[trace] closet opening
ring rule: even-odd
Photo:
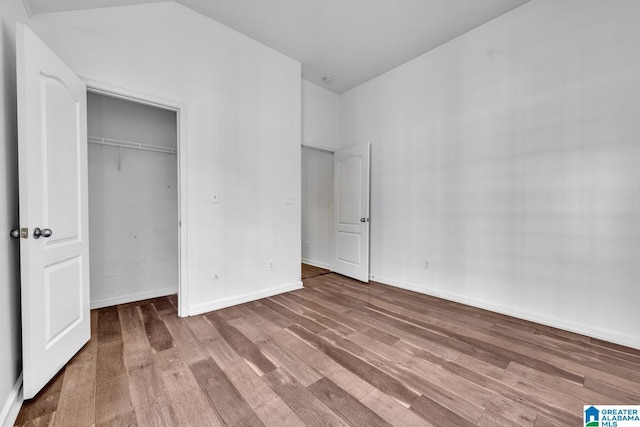
[[[180,294],[180,199],[178,152],[179,148],[179,119],[177,110],[89,89],[87,93],[88,166],[89,178],[89,224],[91,309],[165,296]],[[178,299],[172,300],[178,309]]]
[[[301,170],[302,174],[301,181],[301,245],[302,279],[308,278],[329,272],[331,267],[333,240],[332,224],[333,212],[334,174],[333,166],[334,158],[333,151],[303,144],[301,150]]]

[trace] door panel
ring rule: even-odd
[[[338,185],[338,203],[337,218],[338,224],[347,225],[358,225],[362,216],[362,206],[359,202],[361,195],[362,158],[355,155],[348,155],[338,162],[335,170],[339,179],[343,185]]]
[[[359,233],[354,233],[338,232],[337,236],[338,240],[337,249],[338,252],[336,257],[338,261],[350,263],[356,266],[360,265],[361,261],[360,257],[361,253],[360,249],[361,245],[361,237]]]
[[[46,131],[42,140],[44,179],[43,187],[44,217],[44,224],[56,224],[55,234],[45,242],[46,246],[71,240],[77,240],[80,235],[79,228],[81,224],[79,217],[81,210],[79,192],[79,160],[77,154],[81,148],[78,144],[86,143],[78,138],[78,124],[81,120],[78,102],[74,99],[73,94],[59,79],[51,76],[41,75],[42,97],[44,101],[42,108],[43,121]]]
[[[19,150],[19,191],[21,228],[28,228],[28,238],[20,239],[21,265],[23,359],[23,386],[25,399],[32,398],[71,358],[90,338],[89,294],[88,199],[86,113],[86,88],[83,82],[24,25],[19,24],[17,30],[17,59]],[[35,227],[52,230],[51,237],[34,238]]]
[[[332,255],[331,270],[367,283],[369,276],[369,181],[370,143],[364,144],[339,150],[334,153],[334,246]]]

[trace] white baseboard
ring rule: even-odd
[[[0,426],[5,427],[10,427],[14,425],[20,410],[23,402],[22,383],[22,372],[10,393],[0,413]]]
[[[319,261],[302,258],[302,263],[321,268],[328,269],[330,270],[330,264]]]
[[[189,316],[196,315],[248,302],[276,295],[301,289],[303,288],[302,282],[296,282],[296,283],[285,285],[280,287],[272,288],[257,292],[243,295],[235,297],[227,298],[204,304],[189,307]]]
[[[595,328],[558,319],[539,314],[493,304],[488,302],[469,298],[459,295],[412,284],[407,283],[382,276],[372,275],[371,280],[391,286],[416,292],[475,307],[533,322],[567,331],[585,335],[590,337],[633,348],[640,349],[640,337],[636,336],[623,335],[612,331]]]
[[[94,309],[106,307],[137,301],[165,296],[175,294],[178,292],[177,287],[167,287],[164,288],[148,291],[122,295],[106,298],[94,300],[91,300],[89,308]]]

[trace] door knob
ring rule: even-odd
[[[22,238],[27,239],[28,237],[28,228],[20,228],[16,229],[12,229],[9,235],[13,238]]]
[[[362,223],[366,222],[366,218],[360,218],[360,222],[364,222]]]
[[[46,228],[41,230],[40,228],[35,228],[33,231],[33,235],[34,239],[38,239],[41,237],[47,238],[51,236],[52,235],[52,231],[51,230]]]

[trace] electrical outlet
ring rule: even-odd
[[[305,244],[305,249],[309,249],[310,247],[310,243],[307,241]]]
[[[214,269],[212,272],[212,276],[213,280],[218,280],[219,278],[219,269]]]
[[[285,204],[288,205],[293,205],[294,203],[294,199],[293,195],[289,194],[285,194]]]
[[[428,259],[424,259],[423,266],[423,267],[425,270],[429,270],[430,267],[430,263]]]
[[[274,262],[273,260],[269,260],[268,263],[268,271],[273,271],[274,269]]]

